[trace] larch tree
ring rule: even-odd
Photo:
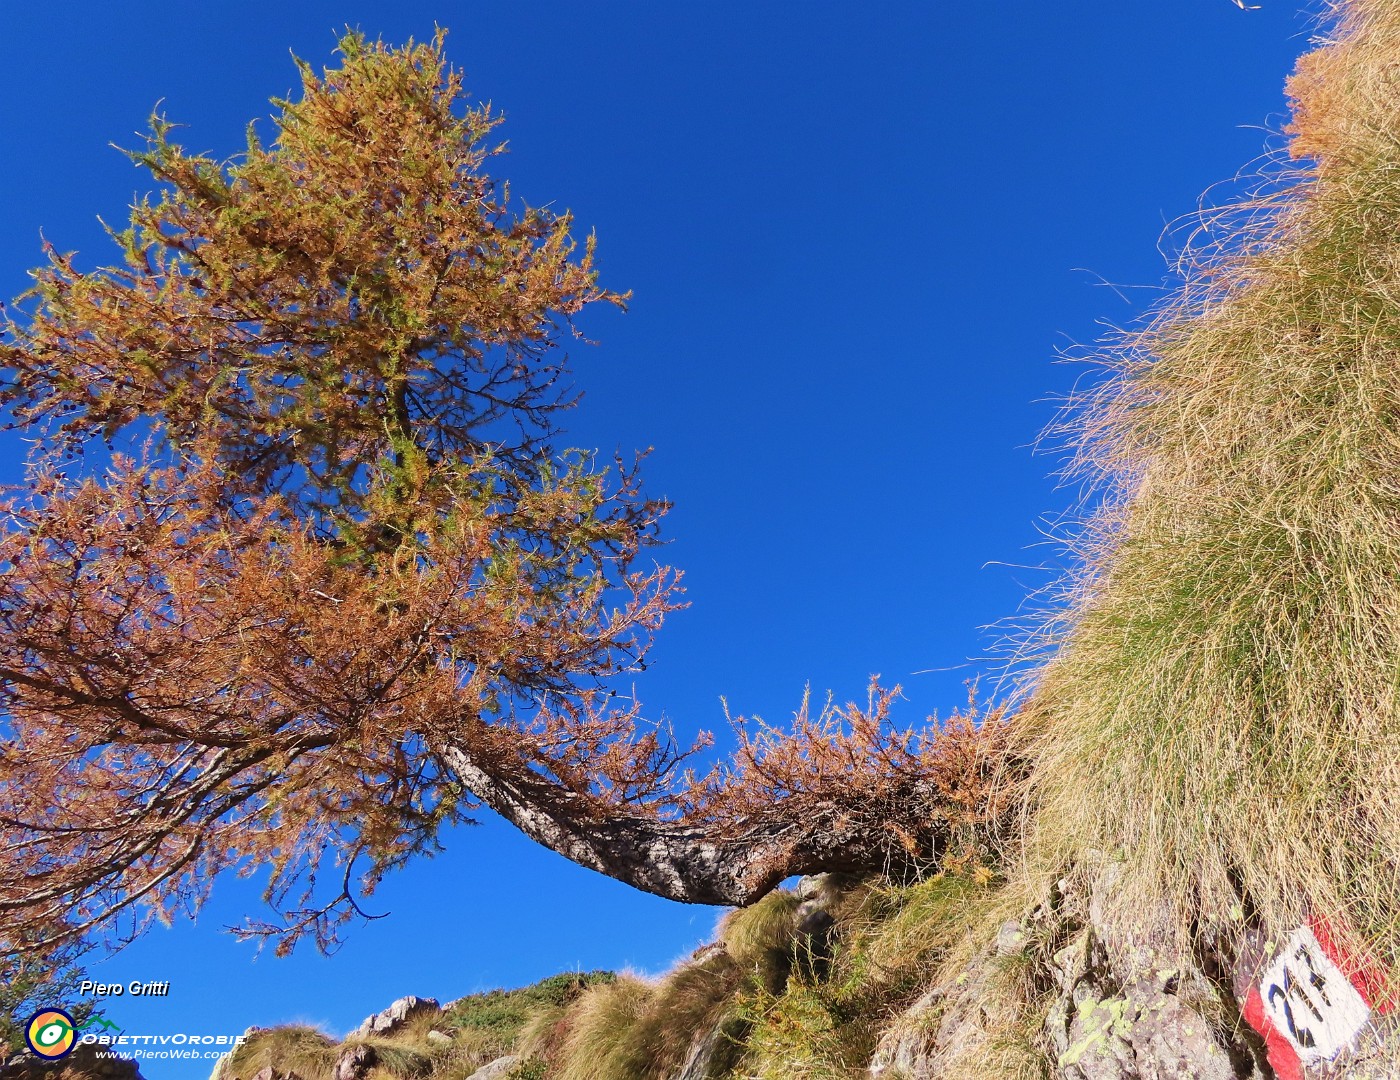
[[[678,605],[678,574],[643,560],[666,506],[643,495],[635,465],[602,468],[589,456],[555,449],[556,420],[572,402],[562,346],[583,308],[626,299],[599,286],[591,242],[576,244],[568,215],[513,207],[507,187],[485,173],[499,116],[464,103],[460,74],[445,64],[442,39],[395,49],[352,35],[341,41],[341,66],[318,74],[303,64],[300,98],[275,103],[275,139],[224,163],[186,152],[159,116],[136,159],[160,189],[133,207],[118,265],[89,272],[55,249],[3,327],[0,399],[34,444],[24,485],[7,493],[0,562],[0,940],[12,956],[139,930],[146,919],[198,904],[220,872],[268,869],[273,918],[247,926],[288,948],[305,933],[326,945],[383,873],[435,845],[441,829],[485,805],[573,861],[665,897],[701,903],[746,904],[793,872],[875,870],[938,859],[958,828],[984,818],[983,785],[1001,728],[963,718],[938,735],[896,731],[887,720],[891,692],[875,688],[868,706],[800,713],[794,728],[741,727],[737,755],[700,776],[685,767],[686,754],[610,685],[640,665],[662,617]]]

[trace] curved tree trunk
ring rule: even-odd
[[[889,821],[836,804],[798,820],[778,806],[764,819],[736,825],[661,819],[642,814],[599,816],[576,794],[536,773],[507,779],[481,766],[462,747],[446,747],[441,755],[469,790],[527,836],[570,860],[649,893],[685,903],[742,906],[756,901],[789,876],[822,871],[877,872],[903,868],[915,860],[906,838],[920,836],[919,862],[935,860],[946,844],[946,830],[931,804],[917,799],[923,808],[907,822]]]

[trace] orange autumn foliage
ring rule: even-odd
[[[892,691],[876,690],[869,708],[800,713],[793,730],[743,736],[735,760],[699,778],[679,769],[688,754],[609,687],[616,676],[641,668],[654,631],[680,601],[677,572],[642,560],[667,506],[643,495],[635,466],[600,467],[589,455],[554,448],[557,414],[573,402],[560,346],[585,306],[625,299],[598,286],[591,240],[579,250],[568,215],[510,208],[509,190],[484,172],[497,115],[464,105],[460,75],[444,62],[441,39],[396,50],[352,35],[341,41],[342,65],[318,75],[303,64],[301,99],[279,103],[275,141],[225,165],[184,151],[157,117],[147,148],[133,155],[164,187],[133,208],[119,266],[88,272],[54,250],[0,338],[0,400],[35,441],[26,484],[4,498],[0,566],[0,947],[34,952],[103,932],[118,939],[200,902],[219,873],[266,871],[274,920],[244,927],[289,948],[306,933],[326,948],[382,874],[436,845],[440,829],[485,804],[567,857],[661,895],[715,904],[748,902],[791,872],[883,868],[939,858],[953,830],[1001,813],[987,797],[1002,724],[957,720],[940,736],[895,732],[888,719]]]

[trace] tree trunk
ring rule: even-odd
[[[940,820],[930,804],[911,823],[893,822],[834,803],[799,820],[779,806],[759,820],[734,824],[661,819],[641,813],[610,812],[601,817],[577,794],[536,773],[506,778],[481,766],[466,750],[452,745],[441,756],[474,795],[532,839],[572,861],[647,892],[684,903],[743,906],[756,901],[789,876],[827,871],[859,873],[905,869],[915,859],[907,849],[910,834],[924,839],[918,862],[932,863],[941,853],[947,836],[930,830]]]

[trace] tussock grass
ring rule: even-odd
[[[338,1051],[334,1039],[308,1025],[287,1025],[255,1032],[227,1058],[221,1060],[213,1075],[220,1080],[248,1080],[265,1067],[272,1066],[280,1072],[294,1072],[304,1080],[331,1080]]]
[[[561,1016],[565,1006],[592,984],[612,981],[616,977],[610,972],[595,971],[583,973],[563,973],[522,988],[473,994],[453,1002],[441,1017],[430,1017],[430,1025],[455,1036],[451,1048],[438,1051],[455,1059],[480,1065],[512,1051],[525,1040],[527,1026],[533,1025],[535,1039],[543,1035],[543,1027],[536,1017]]]
[[[358,1046],[368,1046],[374,1051],[375,1062],[368,1075],[369,1080],[418,1080],[433,1073],[434,1055],[425,1048],[391,1037],[385,1038],[371,1037],[369,1038],[349,1039],[341,1044],[341,1051]]]
[[[734,1057],[745,1026],[739,1007],[745,994],[781,994],[792,970],[797,944],[797,897],[779,889],[750,907],[725,914],[717,930],[722,951],[682,963],[654,984],[623,976],[613,984],[590,987],[571,1006],[539,1011],[519,1038],[516,1052],[547,1062],[549,1076],[569,1080],[606,1076],[618,1080],[667,1080],[678,1072],[702,1040],[721,1027],[726,1033],[713,1060],[713,1072],[723,1072],[725,1063]]]
[[[749,1003],[750,1022],[742,1068],[743,1075],[754,1080],[855,1080],[865,1075],[866,1048],[851,1041],[842,1015],[833,1006],[833,1001],[814,986],[796,981],[780,996],[762,996]]]
[[[572,1009],[541,1013],[520,1042],[520,1052],[549,1061],[562,1080],[605,1075],[620,1080],[666,1080],[680,1070],[697,1044],[732,1017],[739,992],[767,985],[771,966],[757,961],[748,969],[725,951],[701,960],[683,963],[653,985],[625,979],[630,985],[612,994],[609,987],[598,987],[581,996]],[[784,945],[792,952],[791,934]]]
[[[787,977],[794,957],[794,941],[797,925],[797,913],[800,902],[794,893],[778,890],[768,894],[755,904],[729,912],[722,918],[718,928],[718,939],[735,963],[771,989],[778,990]]]
[[[703,961],[683,964],[658,983],[650,1000],[627,1034],[626,1051],[621,1057],[629,1075],[667,1080],[678,1072],[697,1043],[717,1027],[733,1009],[735,992],[746,983],[745,972],[731,957],[721,954]]]
[[[1253,200],[1227,209],[1206,231],[1221,238],[1188,253],[1181,293],[1103,357],[1113,375],[1079,410],[1080,466],[1109,485],[1078,544],[1084,570],[1070,588],[1062,619],[1046,630],[1057,651],[1039,674],[1020,728],[1032,763],[1033,855],[1050,872],[1088,856],[1124,857],[1119,899],[1125,914],[1165,902],[1184,941],[1200,916],[1231,926],[1253,918],[1281,928],[1318,912],[1393,972],[1400,968],[1400,353],[1400,84],[1393,72],[1400,45],[1400,2],[1360,0],[1336,7],[1322,48],[1303,59],[1289,89],[1295,100],[1291,149],[1308,157]]]
[[[554,1005],[540,1008],[531,1014],[522,1026],[519,1036],[512,1051],[526,1060],[555,1061],[563,1052],[563,1045],[569,1029],[569,1007],[565,1005]]]
[[[981,920],[993,893],[964,875],[945,873],[907,887],[875,886],[854,894],[838,914],[842,937],[831,981],[897,1003],[930,983],[945,960],[973,937],[970,930]]]
[[[879,1041],[914,1001],[935,984],[953,986],[972,957],[990,943],[1002,919],[1025,912],[1025,896],[962,873],[944,873],[908,886],[871,882],[851,888],[832,908],[836,920],[832,953],[827,965],[798,963],[781,992],[752,988],[741,998],[741,1014],[748,1024],[739,1075],[788,1080],[835,1080],[863,1076]],[[972,1078],[1030,1078],[1046,1058],[1036,1043],[1044,1016],[1028,1005],[1034,996],[1028,976],[1004,977],[999,970],[984,989],[994,999],[980,1005],[999,1017],[993,1031],[959,1062],[964,1071],[947,1074]],[[1028,1048],[1019,1071],[978,1070],[978,1054],[1003,1065],[1011,1059],[1011,1046]],[[937,1008],[923,1011],[913,1023],[936,1026],[942,1015]]]
[[[975,953],[989,943],[1002,919],[1026,910],[1026,895],[970,874],[947,873],[907,886],[882,882],[852,883],[826,900],[835,921],[829,957],[803,955],[810,946],[798,932],[798,899],[780,891],[751,907],[726,914],[717,929],[722,950],[684,963],[653,984],[629,978],[588,989],[572,1003],[536,1011],[514,1049],[558,1080],[605,1077],[615,1080],[671,1080],[710,1033],[719,1032],[708,1074],[713,1077],[780,1078],[784,1080],[838,1080],[862,1076],[883,1033],[934,982],[951,982]],[[1031,1079],[1046,1058],[1037,1041],[1045,1016],[1034,1002],[1028,976],[998,976],[987,984],[999,1001],[1002,1020],[979,1045],[988,1062],[1002,1062],[1004,1072],[967,1072],[968,1077]]]
[[[624,975],[610,983],[602,983],[588,988],[577,1000],[571,1009],[559,1056],[548,1071],[559,1080],[592,1080],[604,1076],[621,1080],[646,1080],[630,1053],[629,1034],[642,1016],[654,993],[654,987],[639,979]]]

